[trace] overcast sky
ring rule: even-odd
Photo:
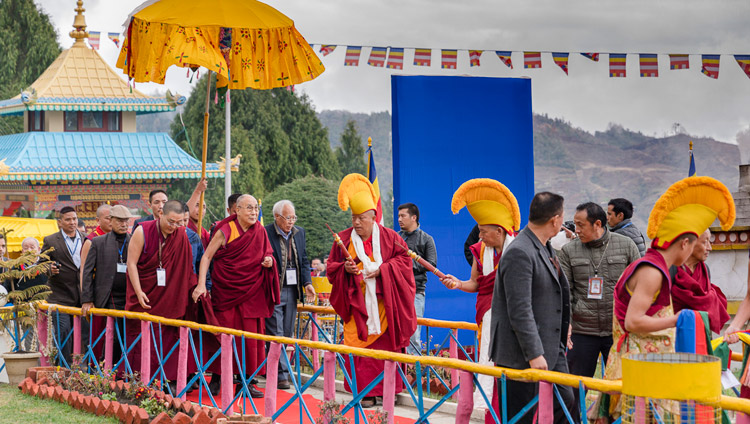
[[[316,80],[297,86],[310,96],[317,110],[342,109],[359,112],[391,110],[390,75],[395,72],[401,74],[470,75],[504,77],[532,77],[533,111],[562,118],[588,131],[604,130],[611,121],[652,136],[670,133],[673,123],[680,123],[690,134],[711,136],[725,142],[735,142],[736,133],[750,127],[750,81],[730,54],[750,54],[750,33],[747,29],[750,6],[748,1],[639,0],[635,1],[585,0],[467,0],[462,2],[442,0],[270,0],[270,4],[292,18],[308,42],[342,45],[322,60],[327,70]],[[359,67],[343,67],[345,45],[472,49],[486,50],[481,58],[481,66],[469,68],[467,51],[459,51],[459,70],[440,70],[440,52],[434,49],[431,68],[412,66],[413,52],[407,51],[402,72],[367,66],[369,49],[363,49]],[[575,53],[570,54],[568,77],[555,65],[549,53],[542,53],[543,69],[523,69],[523,50],[532,51],[642,53],[659,53],[659,78],[639,78],[638,55],[627,56],[627,78],[608,78],[608,56],[595,63]],[[121,24],[140,0],[85,0],[88,30],[102,31],[100,54],[114,67],[118,51],[106,37],[106,32],[122,32]],[[50,15],[64,48],[69,47],[75,4],[74,0],[35,0]],[[184,70],[174,69],[167,75],[166,86],[138,84],[136,88],[148,93],[168,88],[187,95],[190,89]],[[699,54],[722,54],[719,80],[714,80],[702,75]],[[691,53],[689,70],[669,70],[668,53]],[[514,70],[505,68],[493,50],[513,50]]]

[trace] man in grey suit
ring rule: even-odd
[[[548,241],[558,233],[563,223],[563,197],[554,193],[542,192],[535,195],[530,205],[529,224],[519,234],[503,254],[498,268],[493,295],[492,310],[490,356],[497,366],[518,369],[530,368],[568,373],[565,351],[568,340],[570,313],[570,296],[568,282],[558,263],[554,250]],[[538,383],[529,383],[507,380],[507,411],[509,419],[513,417],[527,405],[538,392]],[[556,386],[575,421],[578,417],[571,386]],[[566,422],[566,418],[555,396],[555,422]],[[535,414],[527,412],[519,422],[532,423]]]

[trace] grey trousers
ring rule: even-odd
[[[293,329],[295,321],[297,309],[297,286],[285,286],[281,288],[280,303],[274,307],[273,313],[271,317],[265,319],[265,328],[266,334],[275,336],[292,337]],[[289,380],[290,372],[285,361],[282,357],[279,362],[278,377],[279,381]]]

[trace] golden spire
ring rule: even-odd
[[[86,24],[85,17],[82,12],[85,12],[85,8],[83,8],[83,0],[77,0],[77,9],[74,9],[77,13],[74,19],[74,23],[73,24],[74,30],[68,34],[75,40],[73,47],[86,47],[86,46],[83,40],[89,37],[89,34],[86,30],[87,25]]]

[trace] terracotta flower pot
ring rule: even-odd
[[[27,369],[38,366],[41,353],[37,352],[26,352],[22,353],[18,352],[8,352],[1,355],[5,363],[5,368],[7,372],[10,384],[16,386],[22,382],[25,378]]]

